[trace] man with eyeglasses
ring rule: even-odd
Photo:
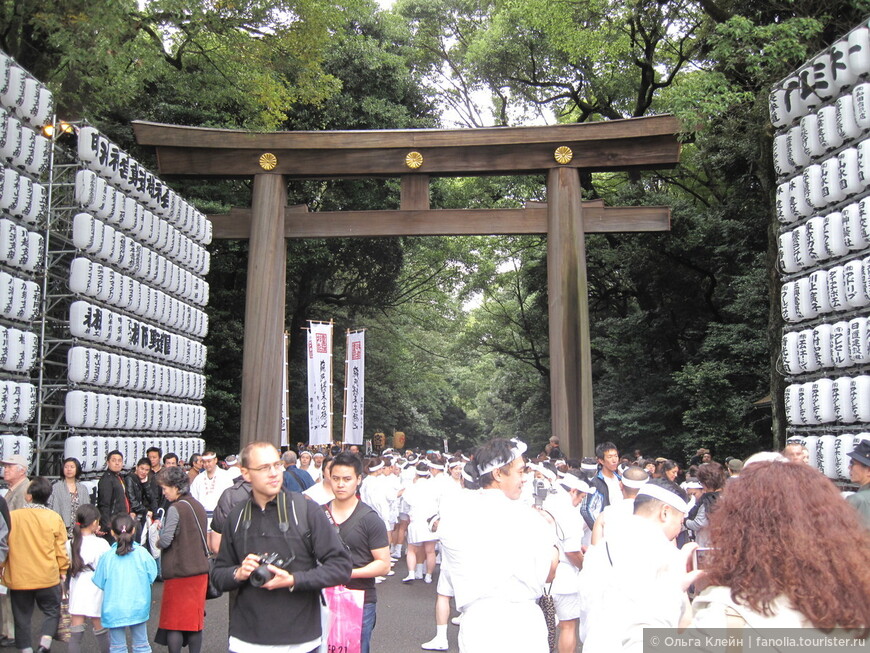
[[[318,650],[321,641],[320,590],[325,587],[346,584],[351,576],[351,559],[320,507],[296,493],[286,493],[282,488],[284,467],[277,449],[270,442],[254,442],[246,446],[241,453],[241,473],[251,486],[251,498],[234,506],[227,517],[213,576],[215,584],[225,591],[238,589],[237,599],[230,609],[229,650],[234,653],[309,653]],[[267,555],[272,564],[261,564]]]
[[[858,491],[848,497],[847,501],[857,509],[865,526],[870,530],[870,440],[861,440],[852,452],[848,454],[850,458],[850,475],[852,482],[859,486]]]

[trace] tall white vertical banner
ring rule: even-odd
[[[332,440],[332,333],[333,327],[331,323],[309,322],[307,347],[308,355],[308,391],[309,413],[309,443],[313,445],[329,444]]]
[[[343,439],[346,444],[355,444],[359,445],[363,443],[364,417],[364,400],[365,392],[364,388],[365,370],[365,331],[356,331],[347,333],[344,421],[344,430]]]
[[[289,447],[289,391],[288,387],[289,369],[288,353],[289,343],[289,337],[285,331],[283,341],[284,345],[283,349],[282,382],[282,399],[281,426],[280,445],[283,447]]]

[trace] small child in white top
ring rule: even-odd
[[[96,535],[99,525],[100,513],[93,505],[85,504],[77,508],[72,533],[72,540],[66,543],[71,563],[68,575],[69,579],[69,609],[71,622],[68,649],[69,653],[80,653],[85,629],[86,618],[90,618],[100,653],[108,653],[109,649],[108,629],[103,628],[100,620],[103,592],[92,581],[94,571],[101,556],[110,550],[110,546],[106,540]]]

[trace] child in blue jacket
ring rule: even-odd
[[[135,523],[128,513],[118,513],[111,519],[111,529],[116,542],[109,551],[99,559],[93,578],[93,583],[103,590],[102,625],[109,629],[110,653],[127,653],[126,628],[130,628],[134,653],[150,653],[152,649],[148,641],[147,624],[150,616],[151,596],[151,586],[157,575],[157,565],[152,556],[134,540]]]

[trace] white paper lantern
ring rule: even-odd
[[[862,218],[859,203],[852,203],[842,209],[844,236],[844,242],[850,251],[857,251],[867,248],[870,243],[865,239],[862,227]]]
[[[812,405],[812,382],[808,382],[799,385],[797,389],[797,398],[799,418],[801,424],[809,425],[813,425],[818,423],[814,416]]]
[[[825,186],[823,178],[823,170],[821,164],[814,164],[807,167],[803,173],[803,178],[805,189],[805,198],[808,204],[815,209],[823,209],[830,203],[825,193]],[[834,171],[836,174],[836,167]]]
[[[870,348],[868,348],[868,326],[866,317],[858,317],[849,321],[848,325],[848,336],[849,354],[853,364],[862,364],[870,362]]]
[[[870,129],[870,84],[866,83],[861,83],[856,86],[852,92],[854,116],[856,123],[864,132]]]
[[[847,455],[854,450],[854,442],[855,438],[854,434],[839,434],[837,438],[835,446],[837,465],[837,469],[840,480],[848,481],[850,477],[849,470],[851,458]]]
[[[847,38],[848,46],[848,66],[850,73],[857,78],[866,76],[870,71],[870,35],[867,27],[863,26],[850,32]]]
[[[833,311],[840,311],[847,310],[849,306],[846,300],[845,293],[845,286],[843,266],[834,266],[828,272],[828,286],[830,306]]]
[[[847,148],[840,153],[837,158],[838,164],[838,183],[844,197],[850,197],[863,191],[866,187],[865,183],[861,181],[858,158],[858,152],[856,148]]]
[[[858,78],[853,69],[849,68],[848,61],[849,44],[847,39],[843,38],[834,43],[831,47],[830,54],[832,63],[831,70],[833,77],[833,81],[835,94],[841,93],[846,89],[854,85]]]
[[[831,254],[827,249],[825,234],[825,218],[818,216],[814,216],[807,221],[806,226],[807,248],[810,261],[815,263],[824,261],[830,258]]]
[[[797,219],[791,210],[791,191],[790,182],[785,181],[776,187],[776,219],[785,224],[793,222]],[[0,196],[1,201],[3,196]]]
[[[801,321],[806,320],[813,319],[818,316],[817,305],[809,276],[797,280],[796,299],[796,311]]]
[[[822,270],[818,270],[813,272],[809,275],[808,280],[810,295],[810,314],[815,316],[826,314],[831,312],[831,307],[827,285],[828,281],[828,275],[826,271]]]
[[[799,174],[789,180],[788,197],[789,211],[793,221],[802,217],[810,217],[814,212],[814,208],[809,202],[805,177],[806,171],[802,174]]]
[[[818,446],[819,436],[815,435],[810,435],[805,438],[805,443],[808,453],[808,464],[812,467],[818,469]]]
[[[844,142],[848,142],[860,136],[861,130],[855,119],[855,115],[853,99],[851,95],[847,93],[838,98],[835,103],[838,133]]]
[[[792,230],[792,249],[793,247],[792,258],[799,269],[803,269],[811,265],[813,261],[810,255],[808,237],[808,230],[805,224]]]
[[[864,266],[861,260],[848,261],[843,267],[844,273],[844,280],[845,298],[850,307],[855,308],[859,308],[870,304],[870,298],[865,293]]]
[[[834,385],[832,391],[834,399],[834,410],[837,415],[837,421],[846,424],[852,424],[857,418],[853,405],[852,392],[852,379],[847,376],[842,376],[834,380]]]
[[[82,470],[86,472],[92,470],[85,468],[85,462],[87,455],[86,445],[83,436],[73,435],[67,437],[64,442],[64,458],[75,458],[82,466]]]
[[[843,144],[843,139],[840,135],[837,126],[836,106],[828,105],[818,110],[817,114],[818,118],[819,136],[822,145],[827,152],[838,148]]]
[[[830,479],[837,479],[839,476],[837,466],[836,446],[837,436],[830,434],[820,435],[817,447],[818,457],[817,463],[821,472]]]
[[[833,395],[833,380],[828,378],[822,378],[811,383],[810,398],[814,423],[831,423],[836,421],[836,414]]]
[[[861,375],[853,378],[851,389],[852,406],[858,422],[866,423],[870,422],[870,376],[866,375]]]
[[[826,151],[819,136],[818,116],[811,113],[801,118],[799,127],[800,131],[798,137],[793,136],[794,128],[786,133],[785,148],[786,161],[790,164],[792,170],[789,174],[809,164],[811,159],[816,159],[822,157]],[[801,162],[799,168],[797,162]],[[796,147],[799,150],[795,153]]]
[[[792,110],[787,90],[783,89],[776,89],[769,95],[769,103],[771,122],[775,127],[780,128],[785,126],[790,123],[793,118],[797,117],[797,113]]]

